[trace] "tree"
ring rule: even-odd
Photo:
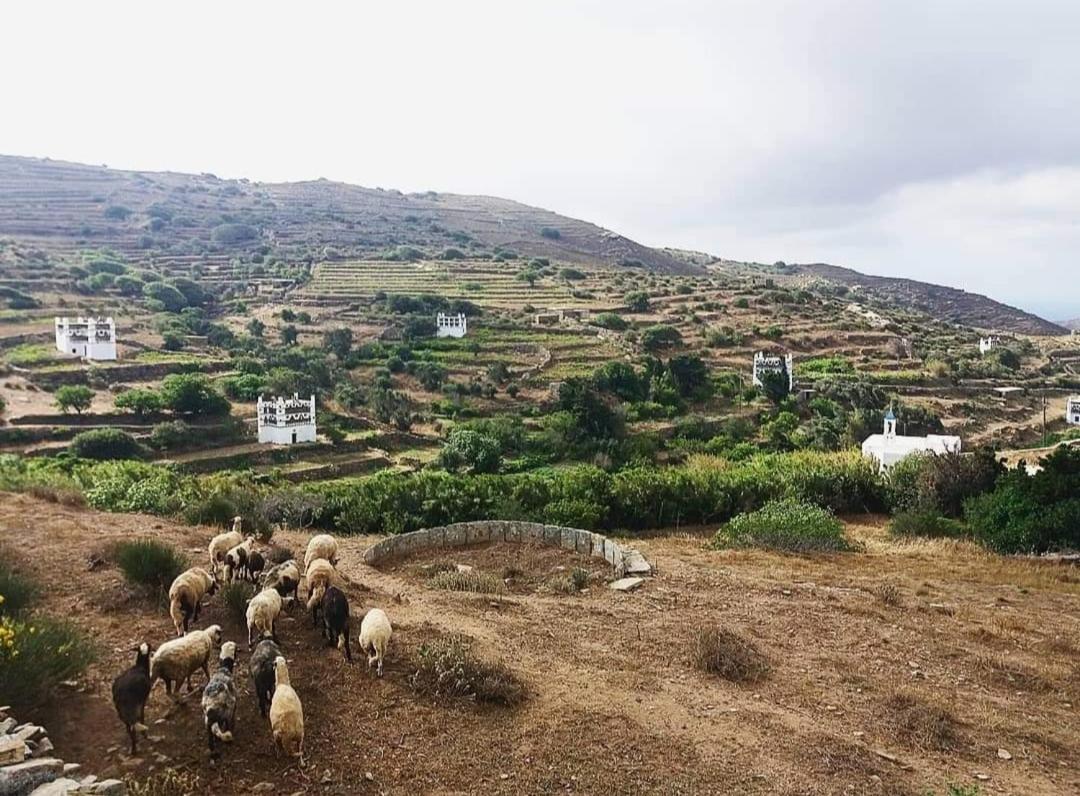
[[[534,287],[540,276],[539,272],[532,268],[528,268],[519,272],[518,272],[515,278],[519,281],[527,282],[530,288]]]
[[[182,293],[175,287],[164,282],[144,283],[143,293],[146,298],[157,301],[169,312],[178,312],[187,306],[188,302]]]
[[[446,445],[440,453],[440,462],[447,470],[452,471],[467,468],[474,474],[497,473],[501,465],[501,448],[498,438],[468,429],[454,429],[449,436]]]
[[[298,329],[293,325],[290,324],[283,327],[280,331],[282,343],[286,346],[291,346],[296,344],[298,339]]]
[[[412,364],[411,371],[425,389],[429,391],[435,391],[439,389],[445,381],[447,375],[447,371],[445,367],[437,363],[431,362],[417,362]]]
[[[257,338],[262,338],[266,328],[266,324],[257,318],[253,318],[246,324],[246,329],[251,336]]]
[[[184,277],[178,277],[171,280],[166,284],[170,284],[183,295],[188,305],[195,307],[205,304],[209,297],[205,290],[197,283],[191,279]]]
[[[200,373],[170,374],[162,382],[161,393],[165,406],[176,413],[198,415],[215,415],[229,413],[229,402],[216,391],[206,375]]]
[[[336,355],[339,360],[345,360],[351,352],[353,341],[353,334],[352,330],[346,327],[340,327],[335,329],[329,330],[324,333],[324,347]]]
[[[646,312],[649,308],[649,294],[643,291],[635,291],[625,295],[625,300],[628,308],[633,312]]]
[[[55,394],[55,404],[64,413],[73,410],[80,414],[91,406],[94,393],[90,388],[83,385],[66,385],[59,388]]]
[[[163,400],[161,394],[151,389],[137,388],[127,390],[117,395],[114,401],[116,408],[130,411],[140,417],[160,411],[163,407]]]
[[[643,400],[647,397],[648,387],[648,378],[642,376],[628,363],[616,360],[604,364],[593,373],[593,382],[599,390],[612,394],[624,401],[635,402]]]
[[[621,437],[623,429],[620,416],[605,402],[593,384],[588,380],[580,378],[570,378],[560,386],[558,403],[559,408],[570,413],[576,422],[579,435],[595,439],[607,439]]]
[[[708,367],[700,357],[692,355],[679,355],[671,358],[666,366],[671,373],[675,384],[683,398],[697,397],[702,398],[708,397],[710,391],[709,374]]]
[[[649,327],[642,332],[641,342],[644,349],[650,352],[680,344],[682,340],[681,334],[675,327],[661,324]]]
[[[765,395],[775,404],[779,404],[790,394],[790,382],[788,373],[786,367],[781,367],[772,371],[767,371],[761,374],[762,388]]]
[[[296,321],[296,313],[292,309],[288,308],[281,309],[280,316],[284,322],[289,323]]]

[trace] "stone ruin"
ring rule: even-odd
[[[388,537],[367,548],[362,555],[366,564],[377,567],[382,562],[434,549],[461,547],[494,542],[544,545],[558,547],[605,561],[611,565],[616,582],[611,585],[619,590],[630,590],[640,585],[644,576],[652,574],[652,567],[636,549],[628,548],[603,535],[579,529],[520,521],[489,520],[459,523]]]
[[[67,763],[52,754],[54,748],[44,727],[30,723],[19,724],[16,719],[8,715],[9,707],[0,707],[0,796],[62,796],[66,794],[86,794],[96,796],[127,796],[127,787],[122,781],[115,779],[99,780],[95,775],[80,775],[81,766],[76,763]]]

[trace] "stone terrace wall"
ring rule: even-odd
[[[600,534],[578,529],[527,522],[492,520],[460,523],[388,537],[366,549],[363,555],[365,563],[374,567],[384,561],[442,547],[458,547],[491,542],[528,543],[555,546],[606,561],[611,565],[617,578],[623,578],[633,560],[641,558],[637,551],[623,547],[614,541]]]

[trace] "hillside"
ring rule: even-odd
[[[729,260],[696,251],[665,249],[666,253],[688,264],[707,268],[714,273],[745,277],[764,276],[805,285],[816,283],[843,287],[870,299],[904,310],[919,311],[936,319],[980,329],[1019,334],[1050,335],[1065,334],[1071,323],[1080,325],[1080,319],[1062,324],[1053,323],[1026,311],[1002,303],[982,295],[955,288],[901,278],[874,276],[843,267],[823,263],[805,264],[782,263],[764,264]]]
[[[1080,330],[1080,318],[1076,318],[1068,321],[1063,321],[1060,325],[1067,329],[1074,330]]]
[[[371,189],[325,180],[276,184],[221,179],[208,175],[127,171],[40,159],[0,156],[0,237],[8,236],[58,253],[88,247],[108,247],[126,254],[202,255],[208,253],[245,253],[262,244],[280,259],[313,261],[393,252],[399,246],[416,247],[432,257],[454,248],[464,255],[510,253],[584,264],[638,266],[660,273],[700,274],[701,269],[587,222],[500,198],[437,193],[405,194],[395,190]]]

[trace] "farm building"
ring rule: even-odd
[[[260,395],[257,405],[258,442],[263,443],[284,445],[316,441],[316,418],[315,399],[313,395],[306,399],[300,399],[296,393],[290,398],[278,396],[265,401]]]
[[[63,353],[78,356],[88,360],[117,360],[116,329],[112,317],[102,318],[79,318],[55,317],[55,337],[57,350]]]
[[[537,313],[534,318],[534,325],[539,326],[551,326],[556,325],[570,321],[586,321],[589,317],[589,311],[578,308],[566,308],[564,309],[556,309],[546,312]]]
[[[1080,395],[1077,395],[1068,397],[1066,404],[1066,419],[1069,424],[1080,425]]]
[[[912,454],[926,452],[939,454],[961,451],[961,440],[958,436],[940,435],[928,435],[923,437],[901,436],[896,433],[897,419],[891,407],[885,416],[883,434],[873,434],[865,440],[862,446],[863,456],[877,460],[882,471],[886,470],[896,463]]]
[[[464,313],[451,314],[438,313],[436,326],[437,326],[436,336],[440,338],[449,337],[461,338],[465,336],[467,332],[467,318]]]
[[[980,354],[984,355],[990,352],[998,342],[997,338],[991,337],[980,338],[979,347]]]
[[[786,372],[790,390],[794,388],[793,356],[789,354],[783,356],[779,355],[767,355],[763,352],[758,352],[754,355],[752,381],[755,386],[760,387],[764,386],[763,378],[768,374]]]

